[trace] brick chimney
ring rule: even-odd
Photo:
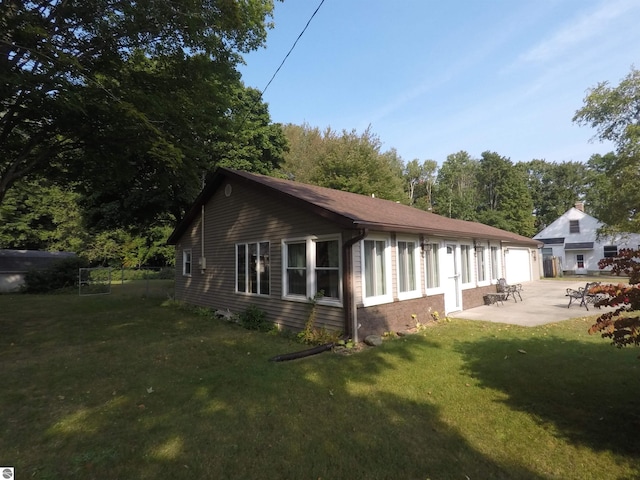
[[[584,212],[584,203],[580,201],[579,201],[575,203],[575,208],[583,212]]]

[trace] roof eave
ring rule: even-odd
[[[250,180],[243,176],[238,174],[232,170],[220,166],[207,182],[202,190],[183,219],[178,224],[167,240],[167,245],[176,245],[189,226],[199,215],[201,206],[207,203],[217,189],[221,186],[225,179],[232,179],[246,185],[250,185],[252,189],[259,189],[273,196],[286,201],[294,202],[308,211],[333,222],[345,228],[358,229],[353,219],[319,206],[310,203],[305,200],[262,183]]]
[[[469,238],[494,240],[509,244],[514,244],[529,245],[533,247],[539,248],[543,245],[542,242],[524,237],[522,239],[510,238],[505,236],[490,234],[481,234],[457,230],[436,229],[425,227],[410,227],[402,225],[389,224],[361,221],[355,221],[354,224],[358,229],[366,229],[387,232],[393,232],[411,234],[422,234],[428,236],[432,236],[446,238],[454,238],[465,237]]]

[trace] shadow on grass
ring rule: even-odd
[[[636,464],[640,448],[640,362],[636,357],[637,351],[615,349],[604,340],[600,343],[575,341],[556,337],[538,337],[526,339],[509,339],[487,338],[478,340],[457,342],[456,349],[463,357],[466,372],[479,381],[481,387],[497,390],[507,395],[504,401],[510,408],[532,414],[542,425],[555,430],[555,434],[573,443],[584,445],[594,450],[608,450],[628,456],[632,464]]]
[[[117,302],[98,300],[95,313],[72,314],[74,301],[69,301],[66,313],[49,312],[24,324],[8,319],[11,346],[4,345],[0,370],[4,383],[0,396],[3,406],[0,419],[6,427],[0,442],[0,450],[22,475],[38,478],[183,478],[250,479],[331,478],[395,479],[402,478],[444,478],[541,479],[546,478],[514,463],[499,463],[480,452],[440,418],[439,408],[417,394],[412,397],[391,393],[379,384],[381,377],[390,382],[402,376],[401,367],[415,361],[411,348],[398,342],[348,357],[326,354],[294,362],[269,363],[268,358],[300,347],[283,339],[247,332],[237,327],[146,304],[143,311]],[[424,338],[416,338],[414,347],[429,345]]]
[[[382,352],[372,352],[364,363],[355,357],[346,360],[351,367],[347,373],[331,359],[318,362],[308,359],[294,364],[258,365],[242,361],[231,371],[198,369],[198,378],[187,372],[171,385],[160,386],[151,394],[139,396],[137,400],[125,395],[93,410],[76,412],[61,419],[46,432],[48,442],[92,446],[83,456],[72,456],[73,465],[55,473],[67,475],[94,471],[108,473],[113,467],[108,465],[122,458],[129,465],[112,473],[140,478],[159,478],[171,471],[172,478],[250,478],[254,479],[331,478],[393,479],[404,478],[445,478],[540,479],[544,478],[514,464],[498,464],[474,449],[466,440],[439,420],[439,410],[426,402],[411,401],[392,394],[378,393],[371,395],[350,393],[349,384],[373,382],[376,376],[393,367]],[[166,388],[177,389],[182,393],[169,403],[162,400]],[[124,437],[128,440],[115,448],[113,440]],[[246,356],[244,345],[237,354]],[[371,360],[378,365],[371,369]]]

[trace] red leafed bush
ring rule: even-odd
[[[629,283],[615,285],[611,284],[598,286],[591,289],[590,293],[599,294],[603,297],[595,304],[598,306],[606,306],[617,307],[614,311],[608,312],[599,316],[595,324],[589,328],[589,334],[600,333],[605,338],[610,338],[613,344],[619,348],[629,345],[640,346],[640,285],[640,250],[621,249],[616,257],[599,260],[599,269],[611,267],[610,273],[614,275],[624,275],[629,277]]]

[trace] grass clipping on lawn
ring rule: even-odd
[[[269,357],[301,348],[288,338],[244,330],[236,325],[198,315],[154,298],[0,295],[0,345],[1,459],[21,477],[82,479],[97,478],[336,479],[340,478],[599,479],[636,478],[640,476],[639,362],[631,349],[617,350],[586,332],[593,319],[584,318],[533,328],[454,320],[409,336],[385,340],[382,346],[347,356],[328,353],[293,362],[269,363]]]

